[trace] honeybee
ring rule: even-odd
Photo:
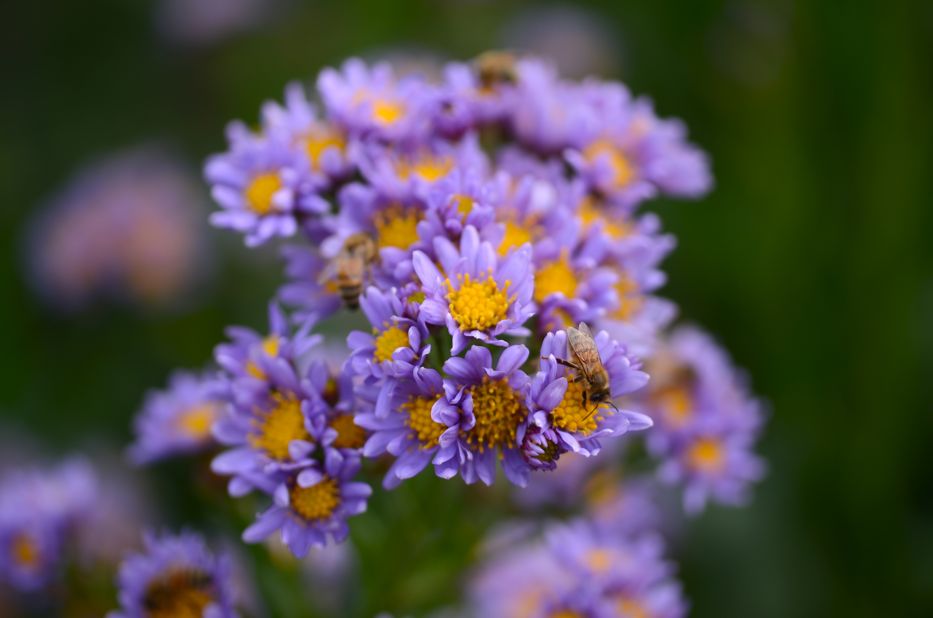
[[[518,79],[516,68],[516,58],[514,54],[504,51],[488,51],[475,58],[474,67],[483,90],[490,90],[500,84],[514,84]]]
[[[200,571],[192,570],[178,570],[170,573],[165,577],[151,584],[144,596],[142,602],[144,608],[154,615],[174,615],[179,611],[187,608],[185,597],[185,593],[198,593],[209,599],[209,595],[214,584],[213,578],[209,575]],[[185,608],[179,605],[185,603]]]
[[[556,362],[562,365],[575,370],[578,374],[573,378],[573,382],[585,382],[585,388],[583,392],[583,405],[584,409],[588,408],[591,401],[596,404],[587,416],[592,415],[603,402],[615,407],[611,400],[609,377],[608,373],[602,363],[599,352],[591,332],[586,323],[580,322],[577,328],[569,327],[567,330],[568,344],[571,360],[555,358]]]
[[[357,233],[348,237],[340,251],[323,272],[319,280],[322,284],[328,281],[332,281],[347,308],[353,310],[359,308],[359,298],[368,277],[368,268],[377,258],[377,252],[375,242],[367,233]]]

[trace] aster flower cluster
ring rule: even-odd
[[[664,559],[663,538],[653,529],[623,529],[602,525],[587,516],[566,524],[550,524],[540,538],[512,530],[491,541],[489,554],[476,570],[469,584],[470,615],[496,617],[528,616],[544,618],[558,616],[594,618],[641,618],[645,616],[660,618],[678,618],[687,615],[687,605],[671,564]]]
[[[353,384],[345,372],[333,372],[326,361],[315,357],[313,349],[321,343],[321,336],[310,334],[312,321],[294,329],[274,303],[270,308],[269,334],[261,335],[246,328],[230,328],[230,342],[217,347],[215,358],[222,371],[224,412],[213,425],[214,436],[227,449],[213,460],[212,468],[216,473],[230,477],[229,492],[238,497],[257,490],[272,497],[272,504],[244,533],[244,540],[257,543],[280,529],[282,540],[296,556],[304,556],[312,546],[324,546],[328,540],[342,541],[348,534],[346,518],[364,511],[371,490],[368,484],[353,480],[360,469],[361,451],[365,436],[363,430],[353,422]]]
[[[391,460],[382,483],[387,490],[431,467],[439,478],[494,484],[499,467],[512,484],[524,487],[532,476],[557,469],[563,455],[594,459],[608,440],[652,426],[652,396],[642,396],[663,331],[675,313],[673,304],[655,295],[666,278],[658,265],[675,244],[655,215],[640,212],[642,203],[659,196],[694,198],[707,193],[712,182],[705,155],[687,141],[683,124],[656,116],[651,103],[614,82],[563,80],[547,62],[492,52],[470,64],[450,63],[436,82],[416,74],[396,75],[388,64],[367,65],[357,59],[320,73],[313,97],[298,83],[287,87],[284,102],[265,103],[257,130],[237,121],[227,129],[229,149],[208,159],[205,174],[219,208],[210,218],[215,225],[241,232],[250,247],[278,238],[297,240],[284,248],[286,281],[271,308],[268,334],[231,328],[231,342],[217,347],[225,411],[213,425],[215,438],[228,449],[213,460],[214,471],[230,477],[229,492],[236,497],[257,489],[274,502],[243,535],[256,542],[277,530],[295,555],[347,534],[346,518],[364,510],[370,486],[354,480],[364,458]],[[342,310],[360,309],[370,328],[349,333],[343,357],[324,352],[314,325]],[[683,476],[674,461],[690,450],[662,437],[650,441],[667,477]],[[191,404],[158,415],[188,432]],[[735,493],[708,477],[687,492]]]
[[[181,370],[172,375],[166,389],[148,393],[144,403],[135,420],[136,441],[130,448],[129,457],[136,463],[141,465],[176,456],[197,453],[211,448],[215,443],[212,433],[213,425],[223,410],[224,396],[224,383],[209,373],[201,375]]]

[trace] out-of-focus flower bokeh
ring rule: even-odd
[[[133,442],[133,419],[152,389],[165,388],[175,367],[204,367],[229,323],[265,329],[267,301],[284,281],[274,250],[245,251],[239,238],[206,228],[208,189],[200,174],[204,158],[223,149],[223,125],[233,117],[257,124],[259,104],[349,56],[384,57],[422,70],[498,47],[551,56],[565,74],[623,79],[635,93],[651,96],[660,114],[681,116],[712,161],[716,190],[699,203],[657,206],[679,246],[665,263],[665,295],[712,332],[750,376],[770,408],[769,429],[759,450],[768,463],[768,475],[744,510],[713,506],[701,518],[664,524],[667,550],[694,616],[928,615],[933,612],[933,504],[928,449],[933,430],[927,374],[933,363],[932,209],[933,120],[928,113],[933,93],[933,7],[917,2],[836,5],[765,0],[693,2],[675,6],[649,1],[560,3],[460,0],[297,2],[170,0],[142,3],[88,2],[16,3],[10,10],[0,50],[9,61],[0,102],[0,238],[7,256],[0,266],[0,432],[0,466],[45,470],[48,478],[73,474],[74,509],[34,508],[48,517],[26,521],[4,500],[4,522],[34,526],[35,539],[18,543],[24,563],[34,564],[87,540],[61,530],[107,530],[94,536],[142,551],[142,536],[123,528],[200,529],[218,557],[254,516],[259,503],[232,504],[208,469],[209,453],[141,472],[113,454]],[[630,503],[609,491],[582,457],[505,507],[484,499],[485,491],[421,476],[390,493],[376,492],[352,529],[353,541],[299,564],[279,546],[238,547],[259,567],[246,575],[265,593],[298,585],[309,598],[264,598],[270,616],[298,615],[317,596],[320,615],[425,615],[485,589],[461,569],[467,557],[504,565],[501,551],[479,552],[494,522],[539,508],[554,491],[590,505],[595,515],[629,513],[635,523],[655,518],[639,507],[640,477],[632,471]],[[514,551],[543,552],[555,534],[587,535],[587,530],[540,531],[508,540]],[[117,563],[122,555],[109,544],[93,544],[101,562]],[[119,607],[114,593],[111,607],[82,608],[88,616]],[[561,504],[544,505],[556,516]]]

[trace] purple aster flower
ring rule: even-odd
[[[309,101],[301,84],[292,82],[286,87],[284,105],[269,101],[262,108],[263,127],[268,135],[272,135],[297,149],[298,155],[310,175],[325,180],[324,184],[345,179],[354,171],[355,165],[349,156],[346,137],[338,128],[319,117],[314,105]]]
[[[370,67],[358,59],[350,59],[344,63],[340,71],[329,68],[322,71],[318,78],[317,87],[330,118],[352,137],[373,136],[394,141],[423,139],[429,127],[430,110],[435,104],[436,97],[434,89],[421,78],[415,75],[397,78],[388,63],[380,63]]]
[[[438,141],[409,148],[402,148],[373,144],[361,149],[359,158],[361,171],[365,179],[381,197],[389,201],[406,203],[415,200],[424,201],[433,186],[447,178],[455,169],[466,170],[485,175],[489,166],[488,160],[476,137],[472,136],[455,143]]]
[[[371,286],[360,299],[360,307],[372,326],[372,334],[361,331],[352,331],[346,340],[350,351],[349,363],[356,375],[366,378],[379,379],[387,375],[399,376],[410,375],[413,368],[422,364],[432,347],[427,343],[429,333],[416,304],[404,301],[395,288],[385,292]]]
[[[321,335],[309,334],[313,324],[313,316],[307,320],[294,332],[287,318],[275,302],[271,302],[268,309],[269,335],[263,336],[245,327],[229,327],[226,332],[232,341],[217,346],[214,356],[217,363],[226,374],[229,385],[228,397],[242,405],[249,405],[254,398],[266,394],[269,389],[270,374],[277,371],[288,373],[288,367],[293,366],[304,355],[321,341]]]
[[[235,402],[228,406],[225,414],[215,422],[213,431],[216,438],[221,444],[232,447],[216,457],[211,466],[214,472],[232,477],[229,486],[230,495],[241,496],[255,488],[270,492],[278,482],[281,472],[301,469],[314,465],[311,455],[316,444],[312,419],[315,413],[310,382],[299,378],[292,366],[282,358],[268,360],[262,367],[269,390]]]
[[[664,546],[662,538],[654,533],[628,538],[605,533],[597,528],[586,518],[566,525],[555,527],[547,531],[546,540],[553,554],[564,569],[575,576],[607,591],[623,587],[641,587],[666,579],[673,572],[670,564],[663,560]]]
[[[659,473],[662,480],[684,486],[684,506],[689,513],[694,514],[703,510],[708,500],[713,499],[724,504],[739,505],[746,503],[750,486],[764,476],[765,469],[764,462],[752,451],[758,434],[723,420],[699,422],[693,429],[681,438],[669,452],[664,453]]]
[[[441,180],[434,184],[426,196],[427,207],[424,221],[418,223],[418,232],[421,239],[428,240],[442,235],[454,240],[459,240],[465,226],[471,225],[479,230],[483,229],[494,221],[495,213],[508,190],[510,179],[506,173],[499,173],[490,179],[478,169],[457,167]],[[421,249],[433,255],[432,242],[426,242]]]
[[[600,448],[599,437],[621,436],[629,431],[646,429],[651,426],[651,419],[643,414],[627,410],[619,410],[606,401],[595,405],[586,398],[587,386],[583,380],[576,381],[572,370],[557,363],[556,359],[570,359],[566,331],[561,330],[546,335],[541,347],[541,367],[531,384],[530,401],[536,425],[553,429],[570,450],[587,454],[597,454]],[[608,373],[610,396],[614,398],[636,391],[647,383],[648,375],[640,370],[640,364],[627,355],[625,348],[601,330],[594,338],[602,364]]]
[[[517,61],[518,82],[513,95],[514,100],[509,113],[510,125],[517,141],[534,152],[544,155],[557,154],[579,143],[580,137],[598,130],[605,120],[581,93],[578,85],[560,79],[554,67],[538,59],[528,58]]]
[[[441,448],[440,437],[449,427],[432,419],[432,411],[435,405],[444,395],[443,381],[440,374],[433,369],[419,367],[406,374],[386,378],[385,384],[364,386],[360,394],[365,403],[364,412],[357,415],[356,422],[372,432],[363,449],[363,456],[374,458],[387,452],[396,458],[386,474],[383,484],[386,489],[393,489],[406,479],[415,476],[434,460],[438,476],[449,479],[459,469],[458,446],[452,442]]]
[[[306,173],[307,160],[279,135],[257,136],[252,134],[241,124],[233,122],[228,129],[229,152],[209,157],[205,167],[205,177],[212,187],[212,196],[222,209],[211,216],[212,224],[245,233],[247,246],[259,245],[276,236],[287,237],[294,235],[302,221],[310,215],[327,213],[330,209],[329,203],[317,194],[314,177]]]
[[[335,256],[340,252],[349,237],[356,234],[366,234],[372,238],[378,251],[378,260],[368,265],[366,282],[385,288],[394,286],[400,287],[412,280],[412,251],[416,249],[427,249],[427,245],[419,238],[418,225],[425,217],[425,204],[419,201],[400,202],[382,195],[371,186],[360,183],[352,183],[342,188],[338,195],[340,210],[333,225],[334,231],[321,245],[322,253],[327,256]]]
[[[90,467],[81,460],[71,460],[51,469],[13,469],[0,480],[0,582],[8,583],[14,589],[26,592],[40,589],[51,581],[64,567],[66,545],[72,538],[72,534],[91,513],[95,503],[98,489],[96,479]]]
[[[567,160],[595,191],[605,196],[610,202],[629,209],[644,200],[657,196],[658,192],[681,197],[700,197],[708,191],[712,183],[706,156],[695,147],[686,142],[686,128],[678,120],[660,120],[655,114],[649,101],[642,99],[623,104],[605,114],[605,122],[600,123],[580,147],[566,153]]]
[[[219,379],[212,375],[199,375],[187,372],[177,372],[170,379],[168,388],[162,391],[153,391],[148,394],[143,407],[135,419],[136,442],[130,447],[129,455],[136,464],[146,464],[176,455],[195,453],[209,448],[215,443],[211,432],[214,421],[221,415],[223,407],[223,386]]]
[[[696,328],[682,327],[675,330],[650,359],[650,368],[656,378],[640,400],[657,423],[658,430],[648,441],[649,451],[662,461],[661,474],[667,481],[685,484],[685,504],[690,512],[700,511],[709,497],[725,503],[736,504],[745,501],[749,485],[763,476],[764,465],[753,451],[764,417],[761,403],[750,395],[744,375],[735,368],[726,354],[711,337]]]
[[[426,298],[421,307],[421,314],[426,322],[446,326],[453,338],[452,353],[456,354],[463,350],[470,338],[497,346],[507,345],[500,337],[505,335],[524,336],[530,333],[522,324],[535,313],[532,298],[534,283],[531,271],[530,248],[526,246],[511,252],[501,260],[490,242],[481,242],[476,228],[467,225],[461,237],[459,248],[445,238],[436,238],[433,244],[444,274],[424,252],[416,251],[413,258],[415,271],[420,279]]]
[[[497,84],[486,87],[481,83],[473,66],[462,63],[450,63],[445,67],[442,83],[438,86],[437,103],[433,108],[434,114],[432,125],[436,133],[450,139],[458,139],[469,131],[500,122],[506,117],[509,100],[502,92],[513,90],[509,84]]]
[[[275,504],[257,517],[257,521],[243,532],[244,541],[253,543],[261,541],[277,530],[281,530],[282,540],[296,557],[304,557],[311,547],[325,546],[330,538],[335,542],[342,542],[348,535],[347,518],[366,511],[366,503],[371,491],[369,485],[351,480],[359,471],[359,461],[354,458],[343,458],[335,450],[327,452],[322,470],[316,467],[304,469],[296,475],[291,475],[277,487],[274,493]]]
[[[175,536],[165,534],[157,536],[149,534],[144,537],[144,551],[127,556],[121,567],[118,578],[120,610],[110,613],[108,618],[136,618],[144,616],[163,616],[219,618],[232,618],[238,615],[235,609],[236,593],[233,583],[233,564],[228,555],[212,553],[199,535],[185,532]]]
[[[311,363],[307,373],[311,396],[310,415],[312,437],[325,449],[335,449],[344,457],[349,458],[354,457],[359,458],[368,435],[366,430],[356,422],[357,412],[357,386],[354,382],[354,376],[346,362],[338,372],[334,372],[326,361],[316,360]]]
[[[529,466],[522,455],[522,443],[529,419],[529,412],[526,402],[530,378],[520,369],[530,354],[523,344],[505,347],[494,366],[490,350],[480,346],[471,346],[464,357],[451,357],[444,363],[443,370],[448,377],[444,380],[445,396],[434,405],[431,415],[433,420],[446,426],[439,439],[440,451],[433,461],[444,475],[454,475],[458,469],[464,481],[471,484],[478,479],[490,486],[495,478],[496,462],[501,459],[503,470],[510,481],[520,486],[526,483]]]
[[[535,281],[534,299],[539,306],[542,326],[548,330],[555,328],[571,326],[582,321],[592,321],[607,312],[616,301],[615,290],[618,274],[608,266],[600,264],[610,248],[608,238],[598,235],[582,236],[579,218],[566,220],[560,233],[546,236],[534,245]]]
[[[167,152],[153,146],[144,146],[112,155],[81,170],[38,216],[30,227],[28,240],[30,281],[54,309],[79,310],[98,299],[135,302],[142,305],[171,306],[188,297],[185,293],[210,270],[203,226],[200,219],[203,205],[188,171]]]

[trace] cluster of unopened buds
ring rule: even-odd
[[[242,233],[249,247],[288,238],[283,254],[287,279],[269,308],[269,324],[262,332],[236,327],[214,353],[219,372],[177,375],[168,391],[152,395],[138,420],[133,456],[142,462],[221,444],[211,469],[228,478],[231,496],[257,491],[269,495],[269,506],[242,535],[247,542],[260,542],[277,533],[295,556],[348,535],[348,519],[364,511],[372,490],[361,470],[367,458],[390,461],[381,485],[389,490],[430,468],[439,478],[492,485],[500,474],[518,489],[560,478],[565,461],[599,459],[601,449],[631,432],[644,432],[662,478],[683,488],[687,509],[699,510],[708,499],[738,503],[763,470],[753,451],[763,412],[726,356],[709,337],[689,326],[668,332],[676,307],[655,294],[666,278],[658,265],[675,244],[656,216],[639,208],[655,197],[700,198],[712,186],[707,158],[687,140],[682,122],[657,117],[651,104],[613,81],[565,81],[544,61],[491,52],[470,63],[449,63],[438,78],[394,74],[390,66],[353,60],[320,74],[312,97],[297,83],[286,88],[284,103],[265,103],[258,129],[234,122],[228,129],[229,149],[208,159],[206,175],[219,208],[211,222]],[[340,347],[324,340],[345,322],[328,318],[356,311],[364,315],[368,328],[351,332]],[[630,543],[607,544],[606,555],[638,546],[660,565],[655,546]],[[602,542],[578,528],[556,535],[583,536],[595,547]],[[661,565],[653,582],[663,584],[668,571]]]

